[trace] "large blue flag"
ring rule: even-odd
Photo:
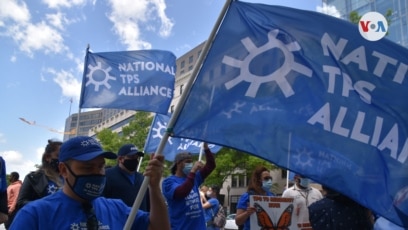
[[[80,103],[80,108],[110,108],[147,111],[166,114],[172,100],[175,81],[176,63],[176,58],[174,54],[168,51],[156,50],[139,50],[137,51],[109,52],[95,53],[87,52],[85,62]]]
[[[164,154],[166,160],[170,161],[174,161],[176,154],[182,152],[189,152],[196,155],[200,154],[200,149],[203,142],[184,138],[176,138],[168,137],[165,147],[163,151],[163,156]],[[144,151],[147,153],[153,153],[157,150],[166,130],[171,114],[163,115],[165,114],[156,114],[152,122],[151,128],[148,135],[145,146]],[[223,147],[212,144],[207,144],[213,153],[216,153]]]
[[[175,110],[181,112],[174,121],[173,136],[202,140],[247,152],[304,175],[341,192],[381,215],[400,225],[408,226],[408,99],[408,80],[408,50],[386,39],[374,42],[367,41],[359,33],[357,26],[342,20],[318,13],[282,7],[233,1],[230,6],[198,74],[184,102]]]

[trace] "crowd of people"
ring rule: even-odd
[[[46,229],[123,229],[132,211],[132,206],[139,193],[145,177],[149,177],[148,187],[131,224],[131,229],[174,229],[218,230],[222,228],[214,224],[214,217],[222,206],[218,199],[221,188],[217,185],[204,186],[204,181],[216,167],[214,156],[207,143],[203,143],[206,162],[194,161],[191,153],[183,152],[177,154],[170,169],[171,175],[162,180],[164,157],[160,155],[152,155],[143,173],[138,172],[138,167],[145,154],[132,144],[124,144],[116,153],[104,151],[98,141],[91,137],[79,136],[63,142],[56,140],[48,140],[42,159],[42,163],[37,171],[29,173],[21,182],[18,172],[10,172],[8,190],[0,194],[0,221],[8,229]],[[344,195],[324,185],[321,191],[311,186],[310,179],[296,173],[293,186],[283,190],[282,197],[294,199],[289,213],[298,224],[309,223],[312,230],[354,229],[363,230],[404,229],[381,217],[377,218],[371,211]],[[251,217],[259,212],[259,207],[250,204],[250,196],[258,196],[277,197],[272,191],[273,179],[267,167],[260,165],[252,171],[246,191],[240,197],[237,204],[235,221],[240,229],[251,230]],[[117,159],[117,164],[109,169],[105,165],[105,159]],[[0,165],[4,169],[4,160]]]

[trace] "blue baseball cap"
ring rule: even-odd
[[[132,144],[125,144],[120,148],[118,152],[118,156],[122,156],[133,155],[137,154],[139,156],[144,156],[144,153],[138,150],[136,146]]]
[[[91,160],[99,156],[103,156],[105,158],[111,159],[115,159],[118,157],[115,153],[103,151],[103,150],[99,142],[93,138],[85,136],[78,136],[70,139],[66,141],[62,144],[60,148],[59,159],[60,162],[64,162],[71,159],[82,161],[86,161]]]

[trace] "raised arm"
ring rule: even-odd
[[[162,177],[163,169],[164,155],[157,155],[152,159],[150,160],[148,165],[146,168],[144,175],[150,178],[149,184],[150,206],[150,217],[149,215],[150,221],[149,230],[170,230],[170,222],[169,217],[168,210],[165,203],[165,200],[161,192],[160,186],[160,182]]]

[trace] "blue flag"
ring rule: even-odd
[[[408,226],[408,99],[408,74],[408,50],[386,39],[373,42],[365,40],[360,34],[356,25],[324,14],[282,7],[232,1],[209,51],[186,98],[182,103],[173,128],[174,136],[202,140],[244,151],[306,176],[316,181],[341,192],[381,215],[400,225]]]
[[[136,51],[92,53],[88,51],[86,55],[81,94],[80,108],[111,108],[154,112],[166,114],[172,100],[175,81],[176,63],[176,56],[170,52],[158,50],[139,50]]]
[[[164,154],[166,160],[170,161],[174,161],[176,154],[182,152],[189,152],[196,155],[200,154],[200,149],[203,142],[184,138],[175,138],[169,137],[163,151],[163,156]],[[144,150],[147,153],[154,153],[157,149],[166,130],[171,114],[163,115],[165,114],[156,114],[152,122],[151,128],[148,135]],[[222,147],[211,144],[207,144],[213,153],[217,153]]]

